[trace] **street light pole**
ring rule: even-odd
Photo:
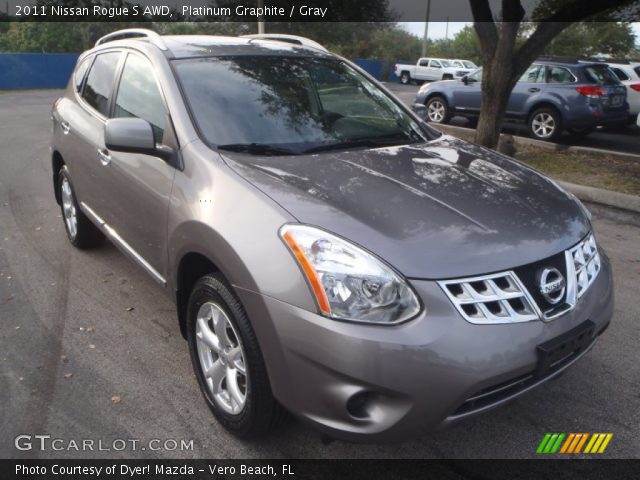
[[[264,16],[260,15],[258,22],[258,33],[260,34],[264,34],[265,32],[265,27]],[[264,4],[264,0],[258,0],[258,6],[261,12],[263,10]]]
[[[422,47],[422,57],[425,57],[427,54],[427,49],[428,33],[430,16],[431,0],[428,0],[427,5],[424,34],[423,38]]]

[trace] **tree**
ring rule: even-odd
[[[609,0],[605,2],[598,0],[541,0],[533,12],[532,19],[536,23],[528,37],[522,42],[518,42],[526,12],[522,5],[522,0],[501,0],[501,21],[496,22],[489,0],[469,0],[474,22],[474,27],[479,39],[483,69],[483,75],[480,118],[475,136],[476,143],[492,148],[496,147],[509,96],[519,78],[552,40],[573,23],[598,15],[611,12],[631,4],[633,0]]]

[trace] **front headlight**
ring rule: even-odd
[[[381,324],[396,324],[412,318],[420,312],[420,304],[415,294],[403,278],[380,260],[362,249],[336,236],[317,228],[301,225],[284,225],[280,231],[280,235],[294,256],[308,282],[321,313],[330,318],[343,320]]]

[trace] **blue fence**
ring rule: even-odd
[[[45,54],[33,53],[0,53],[0,90],[61,88],[65,87],[78,57],[76,53]],[[399,81],[394,72],[394,63],[412,63],[410,62],[391,62],[374,59],[356,59],[355,63],[379,80],[390,81]]]
[[[62,88],[66,86],[71,73],[79,55],[74,53],[49,54],[27,53],[0,53],[0,90]]]

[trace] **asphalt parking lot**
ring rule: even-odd
[[[611,131],[600,128],[590,134],[583,137],[569,135],[566,131],[558,141],[560,144],[609,150],[627,153],[640,154],[640,129],[636,126],[629,126],[625,128],[619,128]],[[396,82],[388,82],[384,84],[401,99],[405,103],[411,105],[420,87],[416,85],[403,85]],[[508,124],[503,127],[503,132],[528,137],[527,129],[525,125],[513,124]],[[454,117],[450,122],[454,125],[465,127],[467,123],[466,119],[459,117]]]
[[[66,238],[58,206],[53,199],[48,153],[51,105],[59,92],[1,93],[0,98],[0,348],[0,457],[111,458],[115,457],[222,458],[498,458],[535,457],[535,450],[545,432],[611,432],[615,435],[603,457],[640,458],[640,370],[638,350],[640,334],[640,216],[591,205],[598,239],[611,256],[616,280],[616,306],[613,324],[592,351],[561,377],[507,405],[455,428],[398,445],[358,445],[336,442],[324,445],[316,432],[295,420],[268,439],[246,443],[237,440],[219,427],[203,401],[191,369],[186,342],[180,336],[173,305],[147,275],[110,244],[87,253],[72,249]],[[68,445],[86,438],[111,448],[117,439],[140,439],[139,448],[151,439],[193,440],[193,450],[77,451]],[[63,439],[61,451],[16,450],[14,437],[27,434]]]

